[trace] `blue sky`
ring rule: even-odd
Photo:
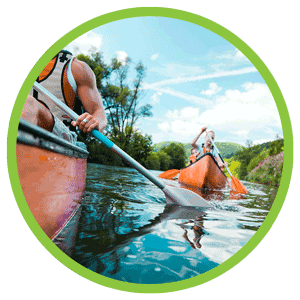
[[[117,56],[121,63],[128,55],[134,63],[143,62],[147,69],[147,75],[144,82],[143,89],[147,95],[141,100],[141,104],[150,103],[153,107],[153,117],[140,120],[136,126],[144,133],[150,134],[154,143],[168,141],[190,142],[200,131],[203,126],[207,126],[216,132],[216,141],[225,142],[233,142],[245,145],[246,140],[250,139],[256,144],[275,139],[276,134],[283,135],[279,115],[274,101],[268,87],[259,73],[245,56],[231,44],[221,37],[210,31],[197,25],[184,21],[169,18],[153,17],[143,17],[121,20],[100,26],[78,38],[65,48],[75,53],[87,53],[92,46],[103,53],[105,61]],[[128,80],[132,79],[135,73],[131,72]],[[203,136],[200,141],[204,140]]]

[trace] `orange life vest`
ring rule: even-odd
[[[192,155],[188,158],[190,158],[190,163],[194,163],[196,160],[196,156],[194,155]]]

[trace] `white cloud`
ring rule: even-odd
[[[152,90],[163,93],[171,95],[175,97],[180,98],[186,100],[191,103],[198,106],[207,105],[211,105],[211,101],[206,99],[205,98],[192,95],[185,93],[172,89],[169,87],[162,88],[156,87],[158,88],[153,88]],[[141,88],[144,89],[146,88]]]
[[[236,50],[236,52],[234,56],[235,59],[247,59],[245,55],[239,50]]]
[[[197,66],[193,66],[176,63],[165,63],[158,66],[156,66],[149,69],[149,72],[154,72],[163,76],[168,77],[174,78],[175,77],[182,77],[198,75],[203,73],[204,71],[201,67]]]
[[[160,81],[149,84],[148,83],[144,83],[141,88],[143,90],[152,90],[163,93],[171,95],[175,97],[183,99],[195,105],[200,106],[208,106],[212,105],[211,100],[206,99],[202,97],[195,96],[172,89],[165,85],[172,84],[178,85],[182,83],[186,83],[196,81],[200,81],[206,79],[224,77],[229,76],[233,76],[250,73],[257,72],[256,68],[252,67],[248,67],[250,68],[246,68],[230,71],[223,71],[210,74],[195,76],[185,77],[181,77],[165,80]],[[205,93],[216,93],[220,91],[222,87],[219,87],[214,83],[209,84],[210,90]]]
[[[201,75],[195,76],[191,76],[179,77],[160,81],[150,84],[145,83],[142,88],[145,89],[155,89],[162,86],[175,84],[176,85],[178,84],[191,82],[200,81],[207,79],[218,78],[232,76],[246,74],[256,72],[258,72],[256,68],[254,67],[249,67],[240,69],[228,71],[222,71],[210,74]]]
[[[165,116],[167,117],[165,118],[176,120],[179,118],[179,114],[178,110],[175,109],[174,111],[168,110]]]
[[[209,89],[202,91],[201,90],[201,94],[208,96],[211,96],[221,91],[223,89],[216,84],[218,83],[210,83],[209,85]]]
[[[158,123],[157,125],[159,128],[160,129],[165,132],[167,132],[170,128],[170,124],[168,122],[164,122],[162,123]]]
[[[273,138],[274,139],[269,138],[271,139],[263,139],[255,140],[253,141],[253,145],[257,145],[272,141],[275,139]]]
[[[162,94],[162,92],[157,92],[155,93],[151,96],[152,104],[155,105],[159,103],[160,101],[160,97]]]
[[[177,135],[177,139],[181,136],[192,136],[198,133],[203,126],[199,120],[200,109],[193,107],[186,107],[181,110],[168,110],[165,116],[167,121],[158,125],[160,129],[162,129],[160,125],[163,124],[164,128],[168,128],[168,132]]]
[[[252,83],[246,83],[243,87],[245,91],[233,90],[226,90],[225,95],[217,99],[217,104],[210,109],[205,111],[200,117],[203,123],[209,123],[212,119],[215,128],[225,129],[236,132],[238,128],[239,131],[250,131],[259,127],[268,126],[281,127],[280,117],[271,93],[266,84]]]
[[[128,59],[128,54],[124,51],[118,51],[116,52],[117,56],[117,61],[124,65],[125,64],[127,59]]]
[[[153,54],[151,57],[151,60],[157,60],[159,56],[159,54],[155,53],[157,54]]]
[[[244,60],[244,61],[248,60],[247,58],[240,50],[236,49],[235,50],[228,53],[226,53],[218,56],[216,57],[220,59],[231,60],[232,62],[236,62]]]
[[[199,117],[199,108],[191,107],[184,107],[180,112],[180,118],[182,119],[186,119],[190,121],[195,120],[197,120]]]
[[[90,31],[80,36],[64,48],[65,49],[71,52],[75,55],[77,55],[81,53],[87,55],[89,54],[89,50],[91,50],[91,48],[95,48],[98,52],[102,45],[103,41],[103,39],[101,35],[97,34],[92,31]]]
[[[171,122],[171,129],[174,134],[181,136],[193,136],[197,134],[201,129],[200,125],[197,122],[193,121],[190,122],[185,120],[179,120],[181,119]]]
[[[195,134],[199,133],[200,129],[205,125],[216,131],[222,131],[232,135],[236,136],[236,140],[245,140],[252,136],[259,134],[264,135],[265,140],[274,139],[276,131],[281,132],[281,124],[279,114],[271,93],[266,84],[254,83],[247,82],[242,86],[244,90],[227,90],[223,96],[219,96],[214,103],[209,109],[202,111],[197,107],[187,107],[181,110],[176,109],[167,111],[165,116],[167,120],[164,123],[164,127],[168,126],[168,132],[177,136],[177,140],[183,139],[187,136],[193,138]]]
[[[199,117],[199,108],[191,107],[186,107],[181,110],[180,111],[176,109],[172,111],[170,110],[167,111],[166,115],[165,115],[167,119],[176,120],[189,120],[187,121],[197,120]]]

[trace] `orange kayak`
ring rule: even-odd
[[[211,153],[207,153],[196,161],[188,166],[180,170],[180,173],[178,179],[179,182],[187,185],[195,187],[204,189],[204,188],[212,190],[221,189],[225,187],[228,181],[226,176],[219,167],[215,159]]]
[[[37,222],[49,238],[53,240],[71,220],[79,209],[82,201],[85,188],[87,160],[88,152],[70,143],[43,129],[23,120],[20,120],[17,139],[17,145],[16,150],[18,173],[20,182],[25,199],[33,215]]]

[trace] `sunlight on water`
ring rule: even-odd
[[[89,164],[86,192],[79,225],[79,231],[72,258],[87,268],[110,278],[128,282],[141,283],[164,283],[177,281],[190,278],[203,273],[217,266],[232,256],[247,243],[265,219],[276,196],[276,189],[250,183],[243,182],[250,193],[241,197],[227,190],[209,192],[195,191],[217,208],[215,210],[167,205],[163,192],[136,171],[129,168],[110,167],[94,164]],[[177,181],[164,180],[166,184],[181,187]],[[152,171],[157,177],[160,172]]]

